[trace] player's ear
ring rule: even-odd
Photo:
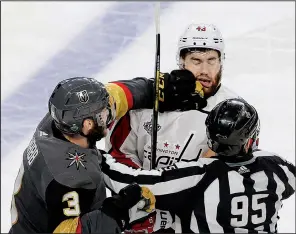
[[[85,119],[83,122],[82,132],[86,135],[88,134],[90,130],[94,127],[94,121],[91,119]]]
[[[181,56],[180,55],[179,61],[179,65],[180,69],[185,69],[185,57]]]

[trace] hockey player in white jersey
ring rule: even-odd
[[[156,208],[173,211],[180,220],[176,223],[175,232],[181,233],[277,233],[277,222],[279,218],[278,212],[282,207],[282,201],[295,194],[295,186],[296,166],[276,154],[266,151],[253,148],[253,142],[257,142],[260,129],[258,114],[254,107],[243,100],[235,98],[222,101],[211,111],[206,120],[206,128],[209,147],[218,154],[211,158],[200,158],[195,162],[182,162],[158,169],[149,171],[141,169],[133,169],[115,161],[113,157],[106,153],[102,165],[102,170],[105,175],[104,179],[108,186],[116,192],[129,183],[136,182],[140,185],[148,187],[156,197]]]
[[[179,39],[176,57],[179,70],[174,70],[170,74],[166,73],[161,75],[165,78],[169,76],[178,79],[196,79],[197,86],[196,90],[202,98],[197,107],[193,106],[190,111],[178,111],[159,113],[158,122],[156,162],[157,168],[168,166],[181,161],[195,161],[202,156],[210,156],[214,153],[208,149],[207,143],[206,130],[204,123],[208,113],[216,104],[228,98],[239,97],[221,83],[223,64],[225,58],[224,47],[224,40],[220,31],[216,26],[207,24],[191,24],[186,29]],[[151,147],[152,117],[152,109],[131,110],[112,126],[106,138],[106,151],[122,163],[136,168],[141,167],[145,169],[150,169]],[[168,212],[158,212],[156,221],[155,230],[159,228],[168,228],[171,224],[173,219]],[[204,101],[208,102],[205,107]]]

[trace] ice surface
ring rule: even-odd
[[[3,2],[1,8],[1,138],[1,232],[7,232],[10,227],[10,204],[14,181],[19,167],[23,151],[28,143],[35,128],[47,110],[47,100],[51,91],[59,80],[73,76],[93,76],[103,82],[119,79],[129,79],[136,76],[153,76],[154,70],[155,30],[153,22],[153,3],[147,2]],[[226,48],[226,59],[223,76],[223,82],[243,97],[257,108],[261,119],[261,128],[260,147],[278,153],[295,163],[295,12],[295,2],[162,2],[161,21],[161,71],[168,71],[176,68],[175,59],[176,45],[178,38],[188,23],[194,22],[215,23],[220,29],[225,38]],[[286,201],[280,213],[279,232],[295,233],[295,195]],[[99,142],[99,146],[103,147],[103,142]]]

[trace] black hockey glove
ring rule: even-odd
[[[138,219],[143,219],[144,216],[135,217],[137,208],[136,206],[140,200],[143,200],[145,206],[141,209],[151,213],[155,208],[155,198],[153,194],[148,189],[144,187],[140,187],[138,184],[134,183],[120,190],[119,194],[105,199],[100,210],[110,217],[116,220],[121,230],[123,230],[130,226],[129,225],[130,222],[134,223]],[[132,207],[136,211],[131,214],[129,211]]]
[[[159,102],[159,111],[162,112],[167,111],[182,110],[180,111],[203,109],[207,104],[207,100],[203,97],[204,95],[202,88],[202,86],[199,81],[197,81],[193,74],[187,70],[174,70],[170,73],[161,73],[159,89],[160,89]]]

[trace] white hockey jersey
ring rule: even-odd
[[[157,168],[165,167],[177,162],[186,162],[195,161],[208,150],[205,122],[208,112],[212,110],[218,103],[226,99],[238,97],[239,96],[223,85],[222,84],[215,95],[207,99],[208,105],[201,111],[194,110],[181,112],[177,111],[171,112],[159,113],[158,120],[156,162]],[[150,169],[151,151],[152,117],[153,109],[140,109],[138,110],[132,110],[127,114],[113,124],[106,138],[105,150],[115,158],[119,162],[135,168],[142,167],[145,169]],[[174,228],[173,219],[168,211],[161,211],[157,210],[157,216],[154,231],[162,228],[166,229],[171,227]]]
[[[167,166],[180,161],[196,161],[198,157],[208,150],[205,124],[205,120],[209,111],[220,102],[226,99],[239,96],[226,87],[222,85],[215,95],[208,98],[208,105],[201,111],[194,110],[182,112],[177,111],[171,112],[159,113],[158,121],[157,144],[157,156],[156,160],[157,168]],[[135,167],[142,167],[145,169],[150,169],[151,142],[152,126],[152,109],[141,109],[139,110],[132,110],[122,118],[114,123],[109,132],[106,138],[106,150],[120,162]]]

